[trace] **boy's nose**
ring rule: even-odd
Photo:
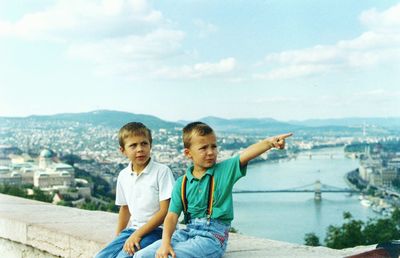
[[[215,153],[214,149],[210,148],[208,148],[207,151],[207,155],[211,155]]]

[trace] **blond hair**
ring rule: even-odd
[[[191,140],[193,135],[205,136],[210,134],[214,134],[214,132],[212,128],[208,125],[202,122],[194,122],[187,124],[183,129],[183,137],[182,135],[183,140],[184,148],[190,148],[191,144]]]
[[[150,129],[147,128],[143,123],[137,122],[132,122],[125,124],[119,131],[118,136],[119,144],[123,149],[125,145],[125,139],[133,135],[136,136],[146,136],[150,143],[151,146],[152,142],[152,137]]]

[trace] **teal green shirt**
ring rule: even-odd
[[[205,175],[200,179],[194,178],[192,174],[193,166],[189,167],[186,172],[187,180],[186,193],[188,204],[188,211],[192,218],[204,218],[208,215],[206,214],[208,198],[208,187],[210,183],[210,175],[214,175],[214,181],[215,185],[214,190],[214,197],[211,218],[214,219],[218,219],[228,224],[233,220],[234,216],[233,208],[232,189],[237,180],[246,175],[247,165],[241,168],[240,165],[239,155],[238,155],[231,158],[218,163],[217,163],[206,171]],[[169,211],[176,213],[179,216],[183,210],[181,195],[182,176],[177,179],[174,187],[169,208]]]

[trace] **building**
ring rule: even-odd
[[[36,162],[29,155],[25,154],[18,155],[14,154],[10,154],[8,157],[11,162],[8,166],[0,166],[0,183],[17,185],[30,184],[40,188],[52,188],[56,186],[64,186],[69,187],[74,185],[74,168],[67,164],[53,161],[54,154],[50,151],[44,148],[41,152]]]

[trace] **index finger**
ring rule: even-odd
[[[170,250],[170,253],[173,258],[176,258],[176,255],[174,251],[172,250]]]
[[[288,134],[283,134],[278,136],[278,138],[285,139],[293,135],[293,133],[286,133]]]
[[[135,245],[139,251],[141,249],[140,244],[138,241],[136,244],[135,242]]]

